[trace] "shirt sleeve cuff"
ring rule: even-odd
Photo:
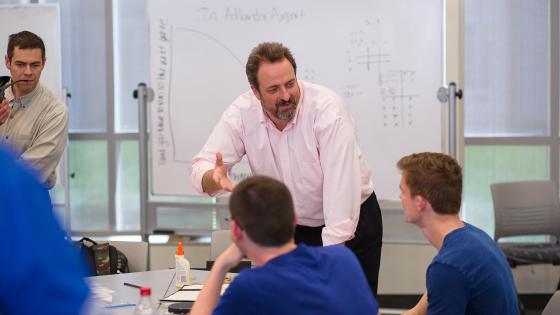
[[[322,236],[323,246],[325,246],[343,243],[354,238],[354,233],[357,225],[357,221],[348,219],[346,219],[334,225],[330,226],[326,226],[322,231]]]
[[[199,161],[197,162],[192,164],[191,181],[191,183],[197,192],[201,194],[207,194],[203,191],[202,184],[202,179],[204,174],[209,170],[213,168],[214,164],[212,163],[207,162],[203,161]],[[215,192],[209,196],[213,196],[217,194],[219,192]]]

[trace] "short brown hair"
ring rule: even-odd
[[[440,214],[456,214],[460,211],[462,190],[462,170],[456,160],[447,155],[439,153],[424,152],[409,155],[400,159],[397,164],[398,168],[402,171],[406,185],[410,188],[411,196],[415,196],[420,195],[429,201],[434,211]]]
[[[9,35],[7,50],[7,55],[9,60],[11,60],[14,54],[14,50],[17,46],[20,49],[31,49],[40,48],[42,55],[42,61],[45,62],[46,55],[45,54],[45,46],[41,38],[35,34],[31,32],[27,31],[21,31],[21,32]]]
[[[229,202],[232,219],[248,234],[252,241],[262,246],[281,246],[287,243],[293,238],[295,217],[293,202],[289,190],[284,184],[277,180],[266,176],[252,176],[239,183],[234,189]]]
[[[282,61],[285,57],[290,62],[294,69],[294,73],[297,73],[297,66],[294,58],[289,49],[280,43],[274,42],[264,42],[253,48],[253,49],[248,58],[246,66],[246,74],[250,85],[256,87],[258,90],[258,83],[257,75],[261,62],[268,62],[272,63]]]

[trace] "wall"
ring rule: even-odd
[[[425,271],[436,251],[430,244],[383,244],[380,274],[379,294],[422,294],[425,290]],[[523,266],[512,269],[519,294],[533,293],[538,294],[554,292],[560,276],[560,268],[549,265],[540,265],[536,266]],[[150,265],[152,270],[174,268],[174,259],[175,245],[158,245],[150,245]],[[205,268],[206,262],[210,256],[210,244],[193,244],[185,248],[185,255],[190,262],[192,268]]]

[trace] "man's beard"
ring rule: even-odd
[[[295,115],[298,103],[292,98],[290,98],[287,102],[283,101],[280,101],[275,104],[276,108],[275,112],[272,113],[275,117],[281,120],[288,121],[292,119]],[[281,113],[279,109],[281,105],[285,104],[287,103],[293,105],[293,108],[289,110],[282,112]]]

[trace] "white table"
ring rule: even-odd
[[[94,284],[114,290],[112,304],[128,303],[135,304],[140,300],[139,289],[124,285],[125,282],[145,287],[150,287],[152,294],[151,296],[155,306],[159,306],[158,314],[169,314],[167,308],[170,303],[165,302],[160,304],[158,300],[177,291],[174,280],[175,269],[166,269],[164,270],[158,270],[142,272],[90,277],[86,278],[88,282]],[[209,271],[191,270],[190,276],[191,278],[191,284],[203,284],[207,277]],[[134,306],[106,309],[109,314],[133,314]]]

